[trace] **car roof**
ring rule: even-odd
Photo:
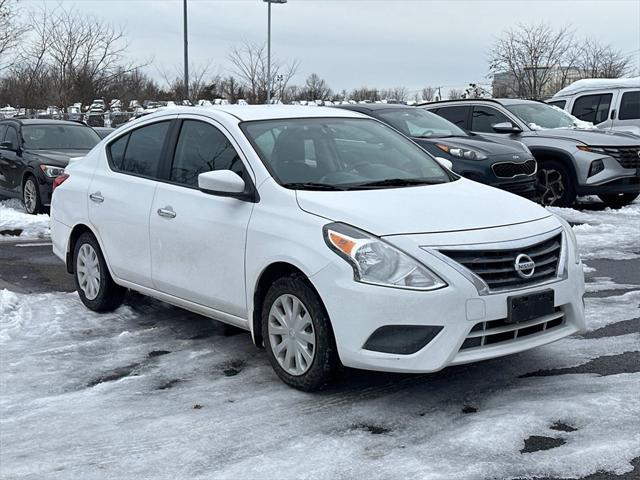
[[[44,125],[48,124],[53,125],[74,125],[87,126],[81,122],[63,120],[49,119],[35,119],[17,118],[7,118],[1,121],[5,122],[8,121],[12,121],[24,125]]]
[[[538,104],[543,102],[532,100],[512,98],[474,98],[470,99],[466,99],[446,100],[422,103],[418,106],[429,107],[440,105],[453,105],[459,103],[496,103],[504,106],[518,104]]]
[[[303,118],[332,117],[362,118],[361,114],[344,109],[337,109],[329,107],[312,107],[292,105],[216,105],[212,106],[181,106],[160,108],[155,114],[150,114],[154,117],[169,114],[191,114],[223,112],[236,118],[241,121],[267,120],[274,119]]]
[[[334,106],[333,108],[350,110],[355,111],[367,111],[388,110],[411,109],[415,109],[415,107],[403,104],[374,103],[369,103],[365,104],[360,104],[338,105]]]

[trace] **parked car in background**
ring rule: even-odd
[[[257,346],[264,346],[271,365],[284,382],[303,391],[322,388],[341,366],[396,372],[432,372],[445,367],[516,353],[566,337],[585,329],[583,270],[572,229],[564,220],[524,198],[465,179],[445,168],[419,146],[386,124],[345,109],[272,105],[166,109],[129,123],[69,168],[53,196],[51,223],[53,250],[74,276],[80,299],[90,310],[107,311],[119,307],[128,288],[250,331]]]
[[[107,127],[92,127],[100,137],[102,139],[104,138],[114,131],[115,131],[115,128]]]
[[[21,198],[28,213],[35,214],[43,212],[50,203],[53,183],[64,171],[70,158],[83,156],[101,140],[98,134],[91,128],[78,122],[38,119],[8,119],[0,121],[0,195]]]
[[[547,103],[562,108],[581,120],[590,122],[602,129],[629,132],[640,136],[640,77],[612,79],[583,79],[575,82],[556,93]]]
[[[640,193],[640,137],[622,132],[611,132],[594,128],[588,129],[577,128],[581,122],[566,112],[542,102],[514,99],[468,99],[427,103],[424,107],[463,128],[483,134],[499,134],[525,143],[538,162],[538,181],[541,203],[546,205],[571,206],[578,195],[597,195],[608,205],[615,208],[630,204]]]
[[[442,117],[422,109],[404,105],[371,103],[367,104],[347,105],[335,107],[367,114],[390,125],[409,137],[434,156],[450,160],[453,166],[453,171],[467,178],[535,200],[537,196],[535,183],[536,161],[526,146],[520,142],[507,139],[485,137],[467,132]]]

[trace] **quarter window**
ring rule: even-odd
[[[160,163],[163,146],[170,123],[168,120],[139,128],[111,143],[109,147],[109,155],[112,167],[116,170],[125,173],[154,178],[158,177]]]
[[[619,113],[618,120],[640,119],[640,91],[633,91],[631,92],[625,92],[622,96]]]
[[[564,109],[564,108],[566,104],[566,100],[559,100],[555,101],[552,101],[546,102],[550,105],[555,106],[559,108]]]
[[[475,106],[473,110],[471,130],[473,131],[489,133],[496,133],[493,129],[494,125],[507,122],[512,123],[508,117],[494,108],[482,106]]]
[[[171,169],[170,180],[186,186],[197,187],[199,174],[210,171],[219,170],[229,170],[233,171],[246,181],[244,167],[238,154],[226,136],[218,129],[210,124],[193,120],[185,120],[182,125]]]
[[[443,107],[433,111],[434,113],[448,120],[453,123],[459,127],[464,129],[468,128],[467,122],[468,122],[469,106],[454,106],[452,107]]]
[[[585,95],[580,97],[575,100],[572,110],[572,114],[581,120],[591,122],[595,124],[601,123],[607,121],[612,97],[612,93],[605,94]]]

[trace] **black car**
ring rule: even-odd
[[[57,120],[29,119],[5,119],[0,122],[0,195],[22,198],[28,213],[34,214],[43,212],[50,203],[51,199],[53,180],[62,174],[70,158],[84,156],[100,141],[100,137],[92,128],[77,122]]]
[[[109,127],[92,127],[100,137],[101,138],[103,139],[115,130],[115,128]]]
[[[522,143],[506,139],[492,139],[467,132],[439,116],[420,108],[410,106],[393,104],[358,104],[335,107],[359,112],[373,117],[388,124],[409,137],[434,156],[444,158],[451,161],[455,172],[467,178],[532,199],[536,198],[535,176],[537,167],[536,161],[530,151]]]

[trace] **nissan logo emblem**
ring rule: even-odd
[[[535,269],[535,263],[528,255],[524,254],[519,254],[515,260],[514,266],[517,273],[521,278],[526,279],[530,278],[533,276]]]

